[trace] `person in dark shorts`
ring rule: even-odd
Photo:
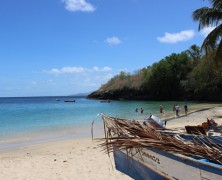
[[[184,106],[185,115],[187,115],[188,109],[188,107],[186,103]]]
[[[160,113],[163,113],[163,107],[164,106],[160,105]]]

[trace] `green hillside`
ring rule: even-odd
[[[121,72],[115,76],[97,90],[89,95],[88,98],[109,99],[130,99],[134,100],[138,99],[143,100],[189,100],[212,101],[222,101],[222,68],[218,67],[214,59],[215,52],[211,52],[206,55],[202,56],[199,47],[194,45],[188,49],[178,54],[174,53],[149,66],[143,68],[132,74],[125,72]]]

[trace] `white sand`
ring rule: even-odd
[[[92,143],[91,137],[87,138],[82,138],[65,140],[61,141],[44,143],[20,148],[0,151],[0,179],[5,180],[69,180],[76,180],[74,179],[83,180],[103,180],[132,179],[116,170],[115,167],[112,155],[109,159],[108,155],[101,151],[96,142]],[[202,124],[207,118],[213,118],[218,124],[222,124],[222,107],[215,107],[215,108],[190,114],[185,117],[176,118],[167,123],[167,128],[182,128],[186,125],[195,125]]]
[[[129,177],[123,174],[116,170],[114,165],[113,158],[109,158],[108,155],[101,151],[101,149],[97,147],[97,143],[93,143],[90,138],[80,138],[78,139],[66,140],[55,142],[50,142],[50,143],[34,145],[17,149],[9,150],[0,153],[0,179],[9,180],[15,179],[18,180],[25,180],[23,179],[32,180],[74,180],[76,179],[81,180],[116,179],[130,179]]]

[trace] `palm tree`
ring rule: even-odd
[[[209,0],[212,5],[212,7],[203,7],[194,11],[193,13],[193,17],[194,21],[199,21],[199,26],[198,30],[200,30],[206,27],[213,26],[217,27],[209,33],[205,39],[202,45],[201,50],[205,52],[207,54],[208,52],[215,51],[215,57],[214,57],[217,64],[222,64],[222,0]]]

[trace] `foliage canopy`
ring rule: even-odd
[[[90,95],[90,97],[114,99],[126,99],[161,100],[191,100],[214,101],[222,101],[222,70],[215,69],[215,61],[212,60],[216,52],[207,53],[207,55],[201,56],[200,47],[192,45],[189,49],[178,54],[174,53],[157,62],[152,65],[139,70],[132,74],[121,72],[108,81],[106,84],[102,85],[98,91]]]

